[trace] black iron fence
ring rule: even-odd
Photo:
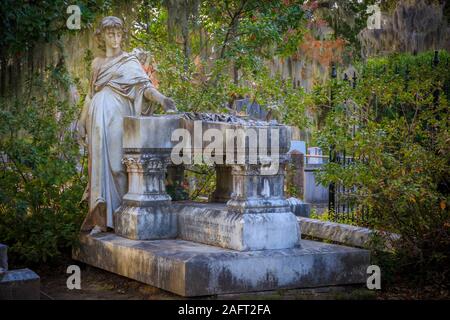
[[[329,198],[328,207],[331,218],[335,221],[351,221],[361,224],[368,220],[369,213],[368,208],[363,205],[362,196],[357,190],[356,186],[349,187],[338,183],[330,183],[328,188]],[[337,151],[334,145],[330,147],[329,161],[340,165],[344,167],[350,166],[362,161],[367,161],[368,157],[362,157],[356,158],[352,155],[346,154],[346,151]],[[445,94],[449,99],[450,95],[450,85],[447,80],[441,88],[437,87],[433,92],[433,106],[438,106],[440,94]],[[410,78],[410,71],[407,64],[403,71],[400,71],[398,67],[395,68],[395,74],[404,76],[405,82],[405,90],[408,90],[408,82]],[[351,76],[344,74],[343,79],[355,90],[358,84],[358,78],[355,71]],[[349,130],[350,134],[354,136],[359,127],[364,125],[364,117],[356,117],[359,124],[355,126],[355,121],[352,121],[352,126]],[[357,105],[346,105],[346,108],[354,108],[351,110],[345,110],[348,116],[353,116],[363,110],[356,110]],[[437,67],[441,62],[439,58],[439,52],[435,51],[434,56],[430,63],[432,67]],[[375,114],[377,119],[379,115],[378,104],[378,97],[375,96],[371,107]],[[333,86],[331,86],[330,97],[331,109],[335,109]],[[331,78],[336,80],[337,76],[336,66],[332,66]],[[446,65],[448,66],[449,62],[447,57]],[[365,76],[362,73],[361,77]]]
[[[357,219],[356,213],[358,208],[358,202],[356,198],[356,187],[347,187],[341,183],[329,183],[329,200],[328,207],[331,218],[335,221],[340,221],[349,219],[353,221]],[[355,160],[354,156],[350,156],[346,154],[345,150],[340,152],[336,150],[335,146],[330,146],[329,162],[338,164],[345,167],[353,164]],[[357,83],[357,77],[355,71],[351,80],[345,72],[343,80],[349,83],[349,85],[355,90]],[[333,86],[331,86],[330,95],[331,109],[335,109]],[[337,73],[335,65],[332,66],[331,79],[337,79]],[[356,129],[354,125],[351,129],[352,135],[354,135]]]

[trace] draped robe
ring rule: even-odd
[[[107,227],[114,228],[113,221],[113,213],[120,206],[123,196],[127,190],[127,174],[124,166],[121,161],[123,156],[122,144],[123,128],[123,120],[125,116],[133,116],[141,114],[144,101],[144,93],[147,88],[153,87],[148,76],[135,56],[128,53],[123,52],[117,56],[98,64],[93,63],[93,72],[91,80],[91,94],[92,98],[87,105],[86,130],[88,141],[89,162],[88,160],[89,180],[88,193],[89,211],[81,230],[90,230],[96,225],[105,231]]]

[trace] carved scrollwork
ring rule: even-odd
[[[136,155],[126,155],[122,160],[122,164],[126,165],[128,171],[151,172],[165,172],[167,166],[170,162],[170,159],[163,157],[159,157],[152,154],[140,154]]]
[[[231,165],[232,169],[232,175],[259,175],[261,174],[260,169],[261,171],[261,165],[255,164],[242,164],[238,165]]]

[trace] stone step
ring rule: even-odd
[[[16,270],[6,271],[0,275],[0,300],[40,300],[40,277],[36,273],[29,269],[18,269]]]
[[[178,238],[182,239],[240,251],[274,249],[283,249],[292,248],[298,245],[300,240],[300,231],[297,220],[294,214],[290,212],[273,212],[253,214],[229,213],[225,204],[203,203],[195,203],[191,202],[179,206],[176,210],[178,213]]]
[[[312,241],[302,240],[299,247],[288,249],[249,251],[242,252],[178,239],[164,240],[133,240],[124,238],[112,233],[99,233],[94,235],[80,234],[80,247],[73,252],[73,258],[84,263],[187,297],[284,289],[307,288],[365,283],[367,276],[366,272],[369,264],[369,251],[360,249]]]

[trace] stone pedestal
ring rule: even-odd
[[[260,164],[242,164],[232,165],[231,171],[233,182],[233,191],[231,195],[231,199],[227,202],[227,206],[230,212],[235,212],[243,214],[254,213],[263,213],[286,212],[290,212],[289,204],[285,198],[284,191],[285,161],[279,161],[279,166],[276,174],[266,175],[264,173],[265,167]]]
[[[297,150],[293,150],[289,153],[290,157],[290,161],[287,167],[286,178],[286,188],[291,197],[299,198],[304,199],[304,155]]]
[[[168,164],[170,160],[170,155],[161,153],[157,154],[148,152],[144,150],[126,150],[122,163],[123,162],[126,166],[128,174],[128,191],[123,198],[123,202],[129,205],[142,206],[165,203],[171,201],[171,197],[167,194],[165,184],[165,177]]]
[[[284,194],[284,183],[285,169],[288,159],[290,132],[285,126],[255,125],[208,121],[191,122],[178,115],[159,117],[127,117],[124,122],[124,160],[129,176],[129,188],[122,205],[115,213],[115,230],[117,234],[132,239],[160,239],[180,236],[185,239],[242,251],[249,250],[278,249],[292,248],[299,245],[300,232],[296,219]],[[209,207],[198,210],[191,207],[179,209],[175,209],[165,189],[165,171],[170,162],[170,153],[178,142],[172,140],[173,133],[178,129],[184,130],[185,134],[194,137],[210,129],[221,135],[226,146],[231,146],[235,149],[222,155],[225,164],[216,164],[216,189],[211,198],[213,202],[226,203],[226,208],[221,208],[217,214]],[[208,142],[189,138],[187,142],[188,152],[199,153],[208,146]],[[232,141],[243,141],[248,137],[256,137],[263,142],[259,147],[253,142],[243,146]],[[276,140],[278,147],[273,150],[266,147]],[[179,219],[176,221],[175,212],[179,212]],[[261,150],[264,157],[256,156]],[[267,170],[273,167],[277,170]],[[231,130],[233,134],[227,134]]]
[[[276,174],[264,175],[265,169],[262,164],[253,164],[231,165],[231,172],[233,184],[233,191],[230,199],[227,203],[227,210],[213,216],[209,214],[198,215],[194,218],[197,224],[206,226],[211,223],[207,234],[214,234],[216,237],[205,236],[200,232],[196,232],[191,239],[197,241],[242,251],[249,250],[278,249],[292,248],[300,244],[300,230],[295,216],[290,210],[290,206],[284,195],[284,189],[285,159],[279,159],[279,166]],[[209,241],[200,241],[199,238],[205,238]],[[186,230],[191,223],[185,223]]]
[[[0,300],[40,300],[40,278],[36,273],[29,269],[24,269],[8,270],[7,246],[3,244],[0,244]]]
[[[171,197],[166,193],[165,180],[166,167],[169,162],[169,154],[161,152],[157,153],[148,152],[143,149],[126,149],[125,152],[123,162],[126,166],[128,174],[128,191],[123,198],[122,204],[114,214],[114,224],[116,233],[128,238],[141,240],[169,238],[176,237],[177,233],[176,215],[173,211],[170,205]]]
[[[174,204],[178,213],[178,237],[182,239],[239,251],[246,251],[272,249],[281,249],[299,247],[300,235],[299,227],[296,217],[289,211],[284,212],[246,213],[230,212],[224,204],[196,203],[182,203]]]
[[[40,300],[40,277],[36,273],[29,269],[16,269],[18,270],[13,270],[0,273],[0,300]]]
[[[163,116],[141,117],[125,117],[124,122],[123,148],[124,152],[123,162],[126,166],[128,174],[128,191],[124,197],[121,205],[114,214],[114,228],[116,233],[124,237],[142,240],[172,238],[177,237],[177,222],[176,214],[171,207],[171,198],[166,191],[165,182],[167,167],[170,163],[170,153],[175,144],[171,140],[172,133],[177,129],[183,127],[183,121],[181,115],[165,115]]]
[[[108,271],[184,296],[190,297],[229,293],[238,293],[295,288],[317,287],[364,283],[367,278],[366,271],[370,261],[369,252],[365,250],[311,241],[303,240],[302,247],[289,249],[249,251],[243,252],[177,239],[143,241],[126,239],[111,233],[101,233],[92,236],[85,234],[80,236],[80,247],[73,252],[75,259]]]

